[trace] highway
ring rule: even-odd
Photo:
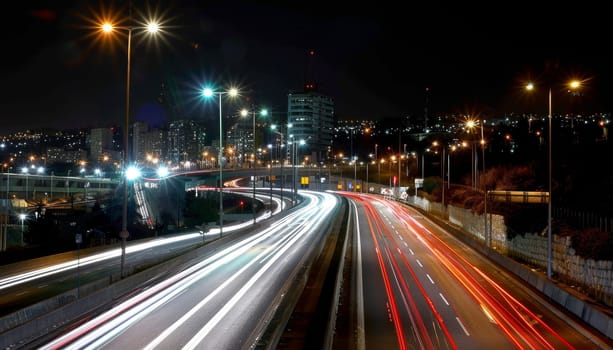
[[[0,303],[1,317],[50,297],[74,289],[78,288],[98,279],[108,277],[119,272],[121,249],[107,246],[99,249],[78,250],[3,266],[0,276]],[[194,248],[202,243],[202,236],[198,233],[190,233],[182,235],[168,236],[145,241],[130,242],[126,250],[126,266],[146,266],[160,261],[160,259],[172,257]]]
[[[272,226],[256,232],[239,236],[235,240],[219,249],[211,250],[190,267],[123,300],[111,308],[39,347],[43,349],[154,349],[193,349],[200,348],[223,349],[238,349],[248,347],[256,341],[304,265],[311,260],[319,241],[323,240],[339,202],[338,197],[328,194],[301,193],[306,198],[305,204],[281,218]]]
[[[599,347],[575,329],[576,325],[555,306],[542,299],[528,288],[436,225],[413,208],[377,196],[347,193],[342,194],[352,200],[353,232],[351,239],[351,271],[345,294],[346,306],[340,306],[340,313],[350,313],[341,318],[348,324],[337,324],[337,332],[332,349],[483,349],[598,349]]]
[[[119,279],[121,249],[116,245],[77,250],[2,266],[0,273],[0,317],[5,316],[41,301],[74,289],[78,290],[89,283],[104,278],[112,278],[115,274]],[[184,253],[201,245],[203,240],[208,242],[219,237],[219,227],[212,227],[205,233],[195,231],[163,236],[145,240],[127,241],[125,266],[127,271],[131,271],[145,268]],[[252,221],[247,222],[230,224],[224,227],[224,233],[231,233],[250,228]],[[276,210],[273,214],[279,214],[285,205],[278,198],[272,197],[276,204]],[[265,213],[257,218],[257,222],[268,219],[271,213]],[[268,201],[270,196],[258,194],[261,199]]]
[[[168,349],[183,348],[242,349],[255,348],[257,344],[274,344],[274,340],[262,340],[262,335],[271,330],[273,315],[287,305],[291,288],[302,288],[300,274],[316,257],[318,249],[331,234],[329,226],[339,215],[340,196],[348,197],[350,205],[345,255],[346,269],[337,283],[342,291],[334,302],[336,313],[333,318],[321,320],[321,327],[333,328],[331,341],[317,340],[335,349],[467,349],[484,348],[515,349],[599,349],[608,347],[582,325],[515,278],[466,245],[415,209],[380,196],[347,192],[330,193],[299,191],[306,201],[294,210],[274,213],[278,221],[268,220],[268,216],[258,217],[258,225],[252,227],[252,222],[236,226],[223,226],[228,239],[199,248],[202,255],[183,270],[165,276],[106,307],[104,312],[86,315],[81,321],[72,323],[47,338],[35,341],[37,347],[45,349],[90,349],[109,348]],[[60,288],[74,288],[74,283],[118,270],[119,250],[115,248],[107,251],[80,255],[78,278],[74,258],[68,253],[55,263],[32,261],[3,270],[0,280],[0,300],[21,300],[37,293],[48,294]],[[198,232],[133,243],[128,246],[128,265],[152,263],[157,255],[177,255],[219,235],[213,227],[204,237]],[[290,319],[287,328],[294,336],[307,334],[307,329],[294,329]],[[249,227],[237,236],[228,233]],[[292,349],[291,343],[284,339],[280,342]],[[324,310],[323,314],[330,315],[331,310]]]

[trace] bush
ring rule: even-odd
[[[584,258],[598,260],[610,260],[613,255],[613,234],[599,230],[598,228],[590,228],[579,231],[575,231],[571,238],[572,245],[576,252],[576,254]]]
[[[494,213],[504,217],[507,228],[507,238],[511,239],[516,236],[531,233],[545,234],[547,227],[547,206],[542,204],[532,204],[487,202],[487,213]],[[601,231],[597,228],[580,229],[573,227],[562,219],[556,217],[552,229],[554,234],[565,236],[571,236],[572,245],[578,255],[586,259],[603,260],[610,260],[613,255],[613,234]],[[490,169],[480,178],[481,183],[479,187],[492,190],[541,191],[545,189],[535,181],[536,177],[534,169],[537,165],[508,166],[498,166]],[[457,184],[451,184],[450,188],[445,187],[445,204],[467,209],[478,215],[483,214],[485,208],[484,195],[483,191],[475,191],[473,187]],[[441,202],[443,183],[439,177],[425,178],[423,189],[419,191],[420,195],[432,202]]]

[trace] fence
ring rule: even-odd
[[[579,229],[592,228],[599,228],[601,231],[606,232],[613,233],[613,218],[604,216],[593,212],[587,212],[569,208],[561,208],[563,207],[555,208],[552,209],[553,213],[553,217],[564,221]]]

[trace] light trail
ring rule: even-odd
[[[561,346],[568,349],[575,348],[523,304],[513,297],[496,282],[454,250],[444,241],[421,224],[415,218],[408,214],[406,209],[396,202],[379,200],[391,208],[397,222],[401,223],[436,257],[438,262],[448,271],[481,306],[488,318],[497,325],[512,343],[518,348],[551,349],[556,349]],[[559,345],[554,344],[543,335],[548,334],[559,342]],[[486,283],[476,278],[481,277]],[[492,293],[492,289],[498,293]]]
[[[135,323],[153,313],[163,305],[168,303],[213,272],[220,269],[239,258],[249,260],[235,272],[225,278],[223,283],[150,342],[145,348],[152,349],[159,345],[199,311],[205,305],[222,292],[233,281],[257,265],[257,272],[250,277],[247,283],[238,290],[234,294],[186,344],[185,349],[197,347],[209,333],[233,308],[243,295],[249,291],[249,287],[258,282],[267,270],[287,254],[289,249],[294,247],[297,241],[313,234],[322,222],[329,219],[328,215],[338,203],[338,198],[328,194],[316,196],[305,192],[307,202],[304,207],[280,219],[278,224],[248,236],[172,277],[152,286],[111,309],[49,343],[40,349],[98,349],[122,334]],[[259,244],[270,239],[276,239],[272,245],[261,245],[266,248],[253,256],[245,254]],[[265,256],[270,256],[264,264],[258,264]]]

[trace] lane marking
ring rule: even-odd
[[[463,330],[467,336],[470,336],[469,332],[467,330],[459,318],[460,317],[456,317],[456,319],[460,326]]]

